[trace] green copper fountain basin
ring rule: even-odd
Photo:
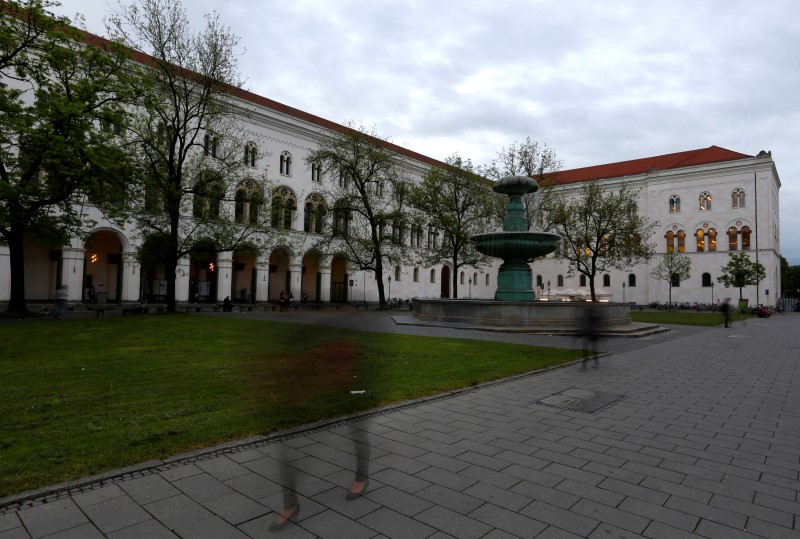
[[[526,260],[553,252],[557,248],[560,236],[551,233],[524,231],[510,232],[496,232],[477,235],[471,238],[479,252],[486,255],[507,260]]]

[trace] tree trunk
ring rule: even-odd
[[[167,281],[167,288],[166,307],[168,313],[176,313],[176,273],[178,262],[178,234],[179,218],[178,214],[171,216],[171,228],[169,242],[169,249],[168,258],[165,262],[165,278]]]
[[[379,256],[378,259],[375,270],[376,284],[377,284],[379,300],[379,309],[385,308],[386,304],[386,300],[383,279],[383,269],[382,262]]]
[[[23,232],[13,228],[5,238],[8,244],[9,251],[10,273],[10,298],[6,313],[12,313],[27,314],[28,312],[26,301],[25,288],[24,254],[23,239]]]

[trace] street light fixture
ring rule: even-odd
[[[625,303],[625,295],[626,283],[624,282],[622,283],[623,299],[623,303]]]
[[[712,280],[711,285],[711,297],[712,295],[711,301],[713,307],[714,301],[714,288],[715,284]]]
[[[471,299],[471,292],[472,280],[471,277],[468,281],[469,285],[469,299]]]
[[[391,285],[392,279],[390,275],[388,278],[388,283],[389,299],[391,299]]]
[[[548,302],[550,300],[551,290],[551,283],[549,279],[547,282],[548,295],[547,293]]]

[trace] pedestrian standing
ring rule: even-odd
[[[724,327],[727,328],[731,327],[730,322],[730,313],[731,309],[730,298],[725,298],[720,307],[720,311],[723,313],[724,321]]]
[[[66,306],[68,295],[67,285],[61,285],[56,288],[55,296],[58,319],[63,321],[63,316],[66,309]]]

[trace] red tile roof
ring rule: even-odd
[[[556,184],[576,183],[586,181],[615,178],[642,174],[656,170],[671,170],[686,167],[737,160],[754,157],[715,146],[706,148],[626,161],[560,171],[554,174],[553,178]]]

